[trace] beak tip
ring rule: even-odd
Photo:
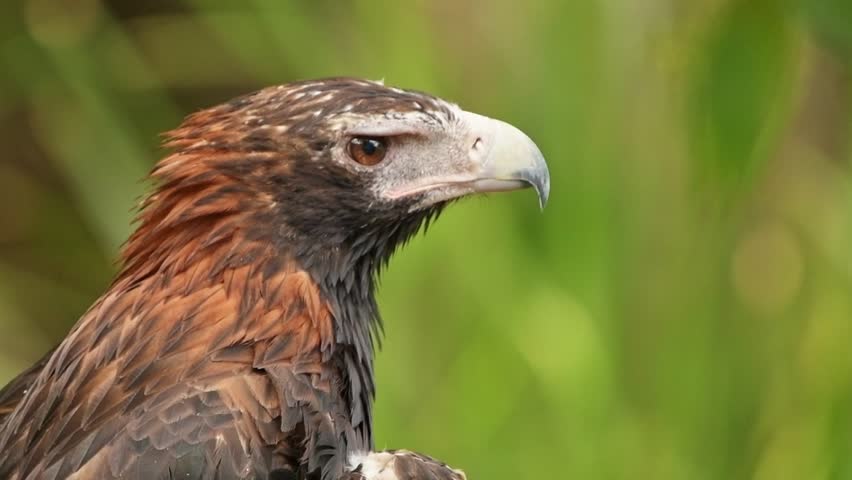
[[[550,179],[549,170],[543,156],[536,146],[534,149],[534,155],[535,161],[532,169],[532,173],[529,177],[529,182],[534,188],[538,196],[540,208],[543,211],[548,202],[550,191]]]
[[[550,187],[549,176],[545,176],[542,183],[534,183],[535,190],[538,195],[540,210],[543,211],[547,204],[549,199]]]
[[[542,191],[544,192],[539,192],[539,198],[540,210],[543,211],[546,206],[548,201],[549,193],[548,191]]]

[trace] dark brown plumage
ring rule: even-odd
[[[544,200],[549,186],[542,158],[530,140],[508,125],[471,114],[434,97],[353,79],[330,79],[269,88],[193,115],[169,135],[166,145],[174,152],[153,169],[154,191],[142,204],[138,227],[123,250],[121,271],[106,293],[85,314],[57,348],[0,392],[0,477],[15,479],[93,478],[155,479],[160,478],[458,478],[461,474],[430,458],[406,452],[372,453],[373,343],[381,327],[374,295],[375,276],[392,252],[439,212],[449,200],[471,193],[509,189],[532,183]],[[351,144],[364,149],[365,139],[372,141],[370,162],[352,156]]]

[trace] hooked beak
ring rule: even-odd
[[[416,208],[472,194],[515,190],[530,187],[536,189],[541,209],[545,206],[549,197],[550,181],[548,169],[540,150],[527,135],[510,124],[470,112],[460,111],[458,129],[452,141],[453,145],[450,152],[431,162],[427,169],[414,171],[413,180],[391,189],[385,194],[392,199],[421,195],[421,199]]]
[[[479,193],[515,190],[530,187],[534,188],[538,196],[540,208],[544,208],[548,199],[550,187],[550,179],[547,165],[542,154],[534,142],[519,129],[507,123],[470,112],[463,112],[464,118],[470,127],[470,131],[474,139],[469,154],[474,176],[471,182],[474,192]]]

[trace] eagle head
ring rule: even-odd
[[[159,268],[180,269],[204,250],[227,241],[233,245],[219,253],[223,269],[264,256],[263,251],[272,247],[275,258],[298,263],[326,290],[358,290],[370,298],[374,274],[396,248],[437,215],[449,201],[477,193],[534,187],[543,208],[549,193],[549,173],[542,155],[531,139],[512,125],[462,110],[458,106],[425,93],[389,87],[381,83],[349,78],[339,78],[300,82],[267,88],[189,116],[181,126],[168,134],[166,146],[174,151],[157,165],[152,174],[158,188],[144,201],[139,226],[124,252],[125,274],[144,274]],[[265,267],[271,271],[281,266],[271,259]]]

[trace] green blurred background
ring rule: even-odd
[[[388,334],[378,361],[377,446],[415,448],[446,460],[475,479],[852,479],[852,93],[852,2],[845,0],[783,1],[739,0],[600,0],[509,2],[442,0],[406,2],[272,1],[5,0],[0,9],[0,383],[4,383],[57,342],[110,281],[118,248],[129,232],[133,206],[145,187],[140,180],[161,155],[158,133],[175,126],[185,114],[263,86],[311,77],[355,75],[434,93],[474,111],[507,120],[531,134],[548,158],[552,174],[551,205],[541,214],[531,191],[471,199],[451,208],[433,228],[398,254],[384,278],[380,297]]]

